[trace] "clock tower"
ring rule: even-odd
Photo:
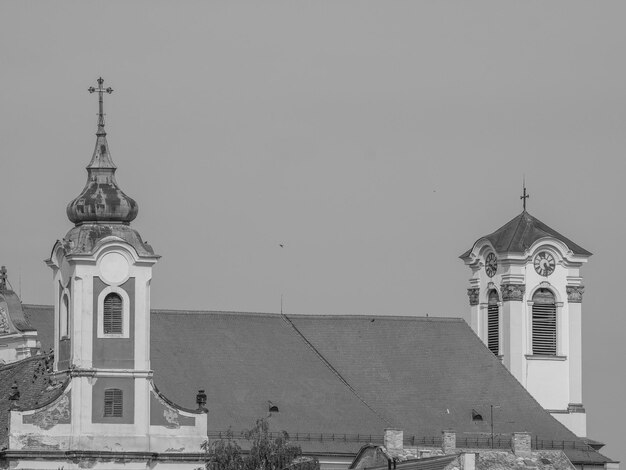
[[[578,436],[586,436],[586,416],[582,401],[582,300],[584,288],[580,269],[592,254],[526,212],[524,204],[523,212],[493,233],[479,238],[470,250],[459,256],[472,271],[468,290],[471,327],[493,354],[499,357],[507,368],[543,407]]]

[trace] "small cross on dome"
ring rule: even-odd
[[[114,90],[110,87],[105,88],[103,87],[104,79],[100,76],[97,81],[98,84],[98,88],[92,87],[94,86],[88,88],[89,93],[98,92],[99,98],[99,109],[98,128],[104,128],[104,123],[103,100],[103,93],[111,94]]]
[[[525,182],[524,181],[523,188],[523,195],[519,197],[521,198],[523,202],[523,210],[525,213],[526,209],[526,201],[530,196],[527,192],[525,184]]]

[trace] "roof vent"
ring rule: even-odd
[[[478,413],[475,409],[472,409],[472,421],[483,421],[483,419],[482,415]]]
[[[268,401],[268,411],[270,414],[279,412],[279,408],[270,401]]]
[[[20,393],[18,387],[17,382],[14,382],[9,393],[8,399],[12,402],[12,406],[15,406],[16,402],[18,401],[20,397]]]

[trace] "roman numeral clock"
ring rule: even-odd
[[[545,251],[540,251],[534,258],[533,262],[535,271],[541,276],[547,277],[553,273],[555,269],[555,259],[549,252]]]

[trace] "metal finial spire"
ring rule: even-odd
[[[111,94],[114,90],[110,87],[106,88],[103,87],[104,79],[101,77],[97,80],[98,84],[98,88],[93,87],[89,87],[88,90],[91,93],[98,92],[99,96],[99,102],[98,133],[104,133],[104,124],[103,97],[103,93]]]
[[[86,168],[88,176],[86,185],[80,195],[69,203],[66,210],[69,220],[78,226],[84,224],[128,224],[137,217],[138,209],[137,203],[123,192],[117,183],[115,177],[116,167],[112,160],[104,126],[103,93],[112,94],[113,88],[104,88],[104,80],[100,77],[97,81],[98,87],[90,87],[86,89],[91,93],[98,92],[99,98],[99,116],[96,143],[92,157]],[[75,249],[81,249],[78,242]]]
[[[523,185],[523,195],[519,197],[521,198],[523,202],[523,210],[525,213],[526,209],[526,201],[530,196],[531,195],[527,194],[525,183],[525,178],[524,176]]]

